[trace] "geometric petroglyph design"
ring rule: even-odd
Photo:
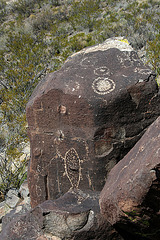
[[[73,188],[78,188],[81,177],[81,167],[80,163],[81,161],[76,150],[73,148],[72,148],[68,150],[65,155],[64,160],[65,171],[66,175],[68,178]]]
[[[80,63],[81,66],[86,67],[90,67],[95,65],[98,60],[96,59],[98,58],[92,57],[93,58],[89,57],[85,57]]]
[[[145,69],[140,68],[136,67],[134,71],[140,74],[144,75],[148,75],[152,73],[152,70],[150,69],[145,68]]]
[[[94,74],[100,76],[106,75],[110,75],[111,74],[109,69],[105,66],[101,66],[103,67],[96,68],[94,71]]]
[[[64,166],[65,170],[64,175],[69,179],[72,188],[78,188],[81,178],[82,180],[81,167],[81,160],[82,162],[84,161],[80,159],[78,154],[76,150],[73,148],[71,148],[66,152],[64,157],[62,156],[57,147],[56,152],[57,152],[57,156],[61,158],[64,162]]]
[[[79,184],[82,179],[82,170],[81,163],[82,163],[88,159],[89,153],[89,148],[87,143],[86,140],[79,138],[75,137],[70,141],[76,142],[84,145],[84,150],[83,155],[85,152],[85,156],[81,160],[76,150],[72,147],[67,151],[65,153],[63,157],[59,149],[60,141],[63,142],[64,138],[61,140],[57,140],[57,137],[56,137],[54,142],[56,146],[56,159],[57,157],[62,159],[64,163],[64,176],[66,176],[70,182],[71,186],[71,188],[78,188],[79,186]],[[61,130],[58,131],[62,132]]]
[[[93,89],[97,94],[104,95],[109,93],[115,89],[115,84],[113,80],[106,77],[99,77],[93,81],[92,86]]]
[[[129,67],[134,66],[134,64],[131,60],[128,54],[128,53],[124,54],[123,56],[117,55],[117,58],[122,67],[126,68]]]

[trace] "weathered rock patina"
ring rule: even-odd
[[[109,39],[103,44],[85,49],[75,54],[68,59],[60,70],[50,74],[37,86],[28,103],[27,108],[28,131],[31,144],[31,159],[28,174],[28,182],[30,193],[32,208],[48,199],[54,199],[67,192],[70,188],[89,189],[95,191],[99,191],[103,188],[108,171],[128,152],[142,135],[147,126],[155,120],[159,113],[158,100],[158,87],[154,79],[155,77],[150,68],[142,63],[131,46],[119,39]]]
[[[0,235],[0,239],[7,240],[28,240],[32,239],[37,240],[64,240],[70,239],[74,240],[83,239],[85,240],[90,239],[95,239],[102,240],[106,239],[115,240],[123,240],[119,233],[107,222],[100,216],[99,199],[99,193],[91,191],[86,193],[76,189],[77,190],[68,192],[61,197],[55,200],[48,200],[37,206],[33,209],[29,211],[20,213],[10,213],[5,216],[2,220],[3,227],[2,228],[2,232]]]
[[[144,135],[132,149],[110,172],[105,185],[100,196],[100,205],[102,214],[111,224],[116,226],[116,227],[125,239],[138,239],[159,240],[160,218],[160,116],[148,129]]]

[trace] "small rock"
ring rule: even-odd
[[[40,236],[35,240],[61,240],[61,238],[54,236],[49,235],[51,234],[45,234]]]
[[[22,198],[24,199],[28,197],[29,195],[28,183],[27,180],[25,180],[20,187],[19,192]]]
[[[6,214],[9,209],[10,211],[10,208],[6,205],[5,201],[4,201],[0,203],[0,223],[2,218],[2,217]]]
[[[18,190],[10,189],[7,194],[6,197],[5,203],[11,208],[17,207],[16,206],[20,200],[20,198],[18,196]]]

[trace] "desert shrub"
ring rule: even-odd
[[[98,0],[84,0],[80,1],[73,1],[72,6],[70,13],[70,17],[69,19],[74,29],[77,30],[83,28],[88,28],[90,33],[92,30],[93,32],[93,28],[96,21],[96,18],[99,16],[100,12],[100,1]]]
[[[7,15],[6,6],[6,1],[5,0],[1,0],[0,5],[0,23],[2,23],[5,19],[6,13]]]
[[[12,12],[15,12],[26,17],[30,15],[30,14],[34,12],[34,7],[36,3],[36,7],[38,4],[39,9],[43,4],[43,0],[18,0],[16,1],[12,4]]]
[[[82,32],[83,33],[79,33],[71,37],[70,36],[69,43],[67,43],[71,46],[71,50],[74,52],[80,51],[82,49],[88,46],[94,45],[95,44],[95,40],[94,42],[92,35],[88,34],[87,36],[86,34]]]
[[[42,30],[50,30],[51,25],[53,25],[55,20],[55,17],[52,10],[48,8],[43,9],[40,13],[39,13],[35,15],[33,14],[30,15],[29,20],[30,23],[33,28],[34,32],[40,32]]]
[[[0,69],[1,79],[0,84],[1,86],[0,91],[0,95],[2,102],[0,106],[1,116],[0,118],[1,124],[6,124],[8,131],[8,137],[6,140],[7,146],[7,153],[12,156],[13,154],[13,149],[17,147],[18,144],[26,139],[27,135],[26,130],[26,122],[25,109],[28,99],[37,83],[39,78],[46,70],[48,62],[48,56],[46,50],[46,46],[43,40],[42,36],[33,37],[32,35],[25,33],[20,32],[16,33],[11,31],[8,35],[8,37],[6,45],[7,49],[0,51]]]
[[[160,33],[158,33],[152,41],[148,41],[147,44],[146,49],[148,61],[148,62],[153,65],[152,66],[153,70],[155,71],[157,75],[160,75]],[[159,28],[160,30],[160,27]]]
[[[54,6],[58,6],[61,5],[61,1],[59,0],[49,0],[50,5]]]
[[[29,24],[32,26],[33,30],[35,33],[36,34],[43,31],[47,32],[52,31],[52,29],[56,27],[57,30],[57,26],[61,25],[59,24],[65,21],[67,17],[66,16],[65,9],[63,9],[59,7],[54,8],[50,8],[49,6],[46,7],[42,8],[40,12],[35,14],[31,14],[28,19]]]
[[[18,189],[22,183],[26,178],[27,177],[27,173],[26,169],[27,159],[25,159],[22,161],[17,161],[14,159],[13,158],[10,162],[6,156],[0,156],[0,202],[2,199],[3,201],[6,194],[9,190],[9,189],[14,188]],[[18,158],[18,153],[17,156]]]

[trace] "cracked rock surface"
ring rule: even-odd
[[[99,193],[89,194],[78,190],[75,192],[68,192],[62,197],[54,201],[48,200],[44,202],[28,212],[24,212],[20,214],[12,214],[12,216],[9,214],[4,217],[4,223],[2,219],[2,226],[3,224],[2,232],[0,236],[0,239],[7,240],[12,240],[19,239],[23,240],[34,239],[48,239],[52,238],[67,239],[72,237],[76,232],[85,231],[89,230],[94,224],[96,220],[96,216],[99,212],[99,203],[98,201]]]
[[[125,239],[135,239],[139,240],[143,239],[148,240],[158,240],[160,235],[159,231],[160,227],[160,116],[152,125],[151,125],[143,136],[127,155],[112,169],[106,181],[106,183],[100,195],[100,205],[102,214],[111,224],[115,226]]]

